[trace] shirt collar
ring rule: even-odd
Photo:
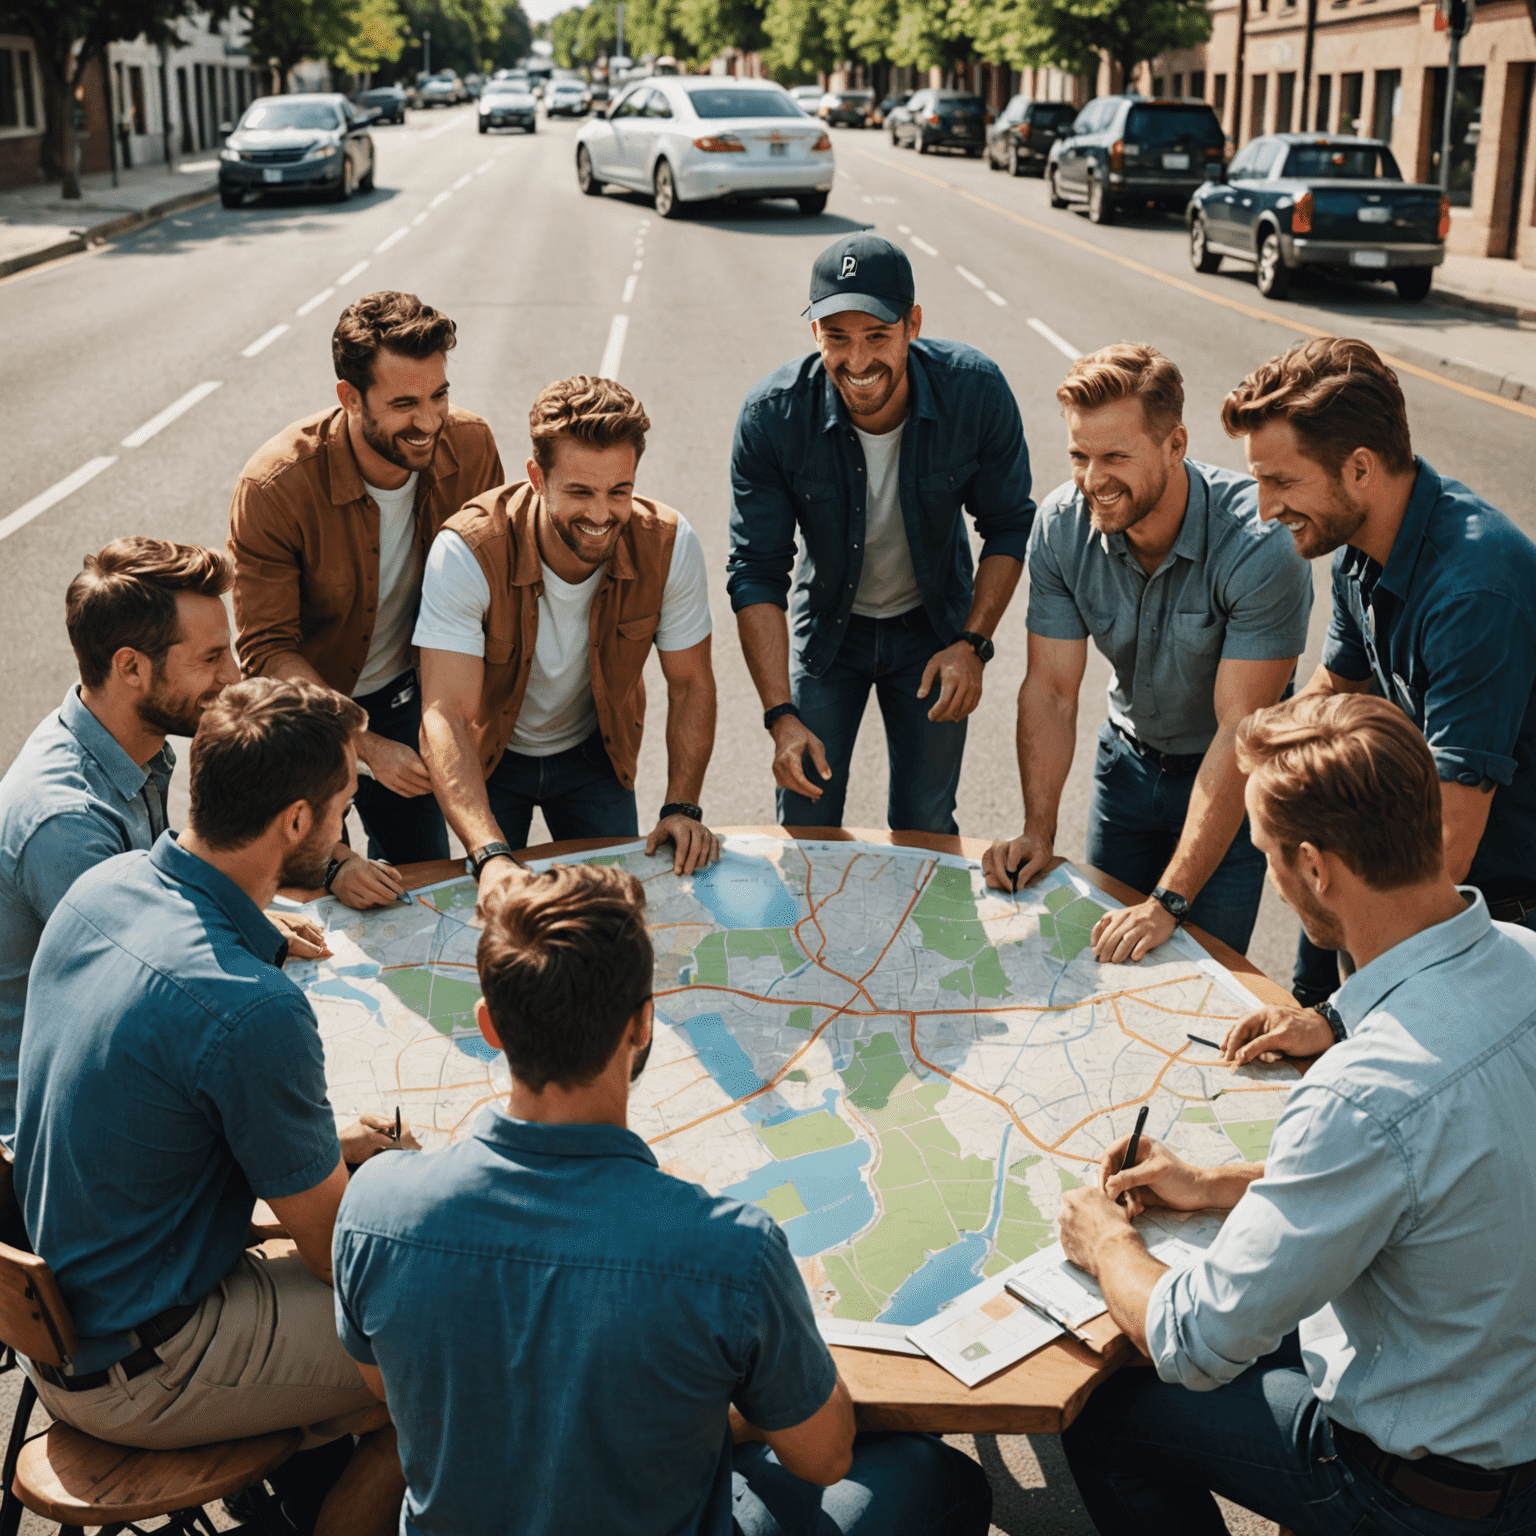
[[[140,794],[152,770],[170,773],[174,768],[175,756],[167,742],[145,768],[136,764],[114,737],[83,703],[77,683],[68,690],[59,711],[61,722],[105,772],[124,800],[132,800]]]
[[[910,393],[907,419],[920,418],[937,419],[937,406],[934,393],[926,376],[926,370],[915,347],[908,345],[907,366]],[[827,431],[841,427],[851,427],[852,423],[842,398],[824,365],[820,365],[823,391],[823,411],[822,430]]]
[[[157,840],[150,854],[151,862],[164,876],[180,885],[191,886],[217,905],[232,921],[246,947],[259,958],[279,967],[287,957],[288,943],[261,910],[239,886],[208,862],[182,848],[171,831],[165,831]]]
[[[368,493],[351,442],[347,414],[344,408],[338,407],[328,420],[326,427],[326,452],[331,503],[335,505],[345,505],[361,501]],[[442,473],[458,468],[458,460],[451,444],[449,431],[447,425],[439,435],[432,460],[427,467],[417,473],[417,505]]]
[[[609,1124],[528,1122],[516,1119],[494,1104],[482,1116],[475,1129],[476,1138],[499,1149],[551,1157],[630,1157],[653,1167],[658,1166],[656,1155],[633,1130]]]
[[[1402,523],[1395,538],[1385,566],[1377,582],[1378,589],[1386,590],[1403,601],[1407,599],[1413,574],[1428,527],[1430,516],[1441,495],[1441,477],[1419,457],[1414,485]]]
[[[1351,1035],[1359,1024],[1397,988],[1417,974],[1470,949],[1492,933],[1492,924],[1484,897],[1475,887],[1457,887],[1467,905],[1464,911],[1403,941],[1349,977],[1331,999]]]
[[[1170,556],[1181,556],[1197,564],[1204,560],[1207,549],[1209,489],[1197,466],[1186,458],[1183,462],[1187,474],[1188,486],[1185,513],[1176,539],[1170,550]],[[1135,563],[1138,569],[1144,569],[1136,559],[1123,532],[1110,534],[1100,533],[1098,537],[1103,551]],[[1086,496],[1080,489],[1077,494],[1085,516],[1089,515]]]

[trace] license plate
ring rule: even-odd
[[[1357,211],[1357,218],[1360,222],[1371,223],[1388,223],[1392,212],[1388,207],[1380,206],[1362,206]]]
[[[263,181],[266,183],[280,183],[283,179],[283,171],[279,168],[268,168],[263,170]]]
[[[1189,154],[1171,153],[1165,153],[1162,157],[1162,164],[1164,169],[1175,170],[1187,170],[1190,165],[1190,158]]]
[[[1351,264],[1358,267],[1381,269],[1388,267],[1388,255],[1385,251],[1369,250],[1355,250],[1350,253]]]
[[[771,157],[781,157],[787,155],[788,145],[784,143],[775,143],[771,142],[769,145],[769,153]]]

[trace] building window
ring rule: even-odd
[[[1378,70],[1375,74],[1372,129],[1372,136],[1391,144],[1394,123],[1401,110],[1401,70]]]
[[[1172,82],[1171,93],[1174,98],[1182,98],[1184,94],[1184,76],[1180,73],[1172,75]]]
[[[1340,75],[1340,113],[1337,131],[1343,134],[1358,134],[1364,126],[1362,118],[1363,106],[1363,86],[1364,76],[1362,72],[1348,72]]]
[[[195,151],[192,129],[192,117],[189,98],[187,71],[185,67],[178,66],[176,70],[177,92],[180,126],[180,148],[183,153],[191,153]]]
[[[1218,73],[1214,76],[1213,85],[1213,108],[1218,118],[1224,123],[1225,119],[1227,76],[1223,73]]]
[[[1265,133],[1268,75],[1253,75],[1250,80],[1250,111],[1249,138],[1257,137]]]
[[[194,74],[193,78],[197,129],[197,146],[199,150],[206,149],[209,143],[205,111],[204,66],[199,63],[193,66]]]
[[[1451,121],[1449,199],[1452,206],[1471,206],[1480,133],[1485,70],[1483,66],[1463,66],[1458,69]],[[1432,69],[1433,91],[1431,110],[1431,173],[1427,180],[1440,181],[1440,158],[1445,106],[1446,69]]]
[[[1205,99],[1206,85],[1205,71],[1192,71],[1189,80],[1189,93],[1191,97],[1201,100]]]
[[[1326,133],[1331,131],[1330,115],[1331,109],[1332,75],[1322,75],[1318,77],[1316,89],[1316,111],[1313,131]]]
[[[29,47],[11,48],[0,48],[0,130],[24,131],[38,127],[38,110],[33,72],[33,56]]]
[[[222,87],[220,99],[221,104],[220,123],[220,131],[221,141],[224,131],[224,124],[230,122],[232,118],[231,70],[227,67],[223,67],[219,72]]]
[[[1278,73],[1274,132],[1283,133],[1291,131],[1294,106],[1296,74],[1293,70]]]
[[[134,134],[141,135],[148,133],[147,122],[145,88],[143,70],[140,65],[129,65],[127,71],[127,94],[126,103],[130,118],[131,130]]]

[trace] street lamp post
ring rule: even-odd
[[[422,36],[423,42],[424,59],[423,64],[424,72],[430,75],[431,71],[430,56],[431,32],[430,28],[423,28]]]
[[[1439,181],[1442,195],[1448,198],[1450,189],[1452,122],[1461,41],[1471,26],[1475,0],[1440,0],[1437,28],[1442,22],[1449,35],[1449,47],[1442,129]]]

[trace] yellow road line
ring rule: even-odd
[[[1215,293],[1055,227],[1044,225],[944,180],[865,151],[858,151],[862,156],[886,168],[941,187],[1029,229],[1075,247],[1198,298],[1255,319],[1313,338],[1336,334]],[[1473,387],[1385,352],[1378,355],[1398,373],[1407,373],[1466,396],[1536,420],[1536,407]]]

